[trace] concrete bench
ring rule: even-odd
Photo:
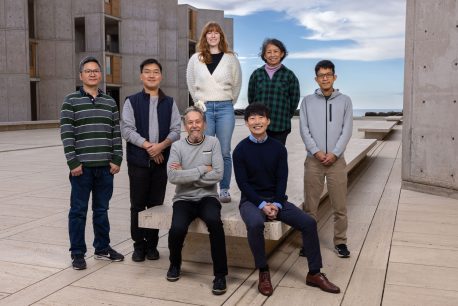
[[[6,122],[0,122],[0,131],[7,131],[22,130],[39,129],[43,129],[56,128],[60,126],[59,121],[60,120],[41,120],[39,121],[28,121]]]
[[[404,116],[389,116],[385,117],[385,120],[388,121],[393,121],[397,123],[398,124],[402,123],[403,117]]]
[[[252,268],[254,264],[247,240],[247,234],[245,225],[240,215],[238,207],[240,194],[234,192],[232,202],[227,204],[222,204],[222,209],[221,213],[225,231],[228,260],[228,265],[235,266]],[[189,261],[202,262],[211,262],[209,249],[208,232],[207,228],[204,222],[197,218],[190,226],[188,235],[183,250],[183,258]],[[151,208],[139,213],[139,226],[146,228],[157,228],[166,230],[170,229],[172,216],[172,206],[170,204]],[[358,139],[352,138],[349,143],[345,154],[345,158],[347,162],[347,172],[351,171],[367,154],[376,144],[376,139]],[[277,221],[265,223],[266,254],[270,254],[287,235],[291,229],[289,226]],[[327,190],[325,189],[322,195],[323,200],[327,195]],[[295,203],[298,207],[302,208],[302,203]]]
[[[389,121],[366,121],[359,126],[358,129],[359,132],[364,132],[364,137],[367,139],[374,139],[381,140],[392,131],[393,127],[397,124],[397,122]]]

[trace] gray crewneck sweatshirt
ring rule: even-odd
[[[220,147],[220,143],[216,137],[206,136],[204,140],[201,144],[190,144],[186,139],[182,139],[172,144],[170,155],[167,165],[168,180],[172,183],[176,185],[176,190],[173,202],[181,200],[190,201],[197,201],[205,197],[213,197],[218,198],[217,187],[217,183],[222,179],[223,173],[223,160]],[[170,166],[173,162],[181,164],[182,170],[177,170],[171,169]],[[207,173],[207,165],[211,165],[213,169]]]

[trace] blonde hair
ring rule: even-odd
[[[199,58],[200,61],[206,64],[210,64],[212,61],[210,50],[210,47],[208,43],[206,38],[206,34],[213,31],[220,33],[220,41],[218,45],[219,50],[225,53],[234,53],[228,48],[228,44],[224,32],[219,24],[213,21],[211,21],[206,24],[202,30],[199,40],[197,48],[198,52],[200,53]]]

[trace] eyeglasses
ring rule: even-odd
[[[325,77],[328,78],[328,79],[333,77],[334,75],[334,73],[327,73],[325,74],[317,74],[317,77],[321,79],[324,79]]]
[[[82,71],[86,74],[97,74],[101,72],[99,69],[92,70],[88,69],[86,69]]]

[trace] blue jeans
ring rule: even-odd
[[[277,220],[289,225],[302,233],[303,249],[307,258],[309,270],[316,271],[322,269],[322,260],[318,235],[317,230],[317,224],[315,220],[293,204],[289,202],[283,202],[283,208],[277,214]],[[254,204],[243,199],[239,207],[241,216],[246,226],[249,245],[255,260],[255,265],[257,269],[267,267],[267,261],[265,253],[264,224],[267,220],[265,214]]]
[[[235,125],[235,116],[232,101],[209,101],[205,103],[207,109],[205,114],[207,126],[205,134],[208,135],[217,137],[220,143],[224,164],[224,172],[223,177],[220,183],[220,189],[229,189],[230,185],[232,169],[231,146],[231,141],[233,132]]]
[[[108,217],[109,200],[111,199],[113,191],[113,176],[110,172],[110,166],[94,167],[83,167],[83,174],[80,176],[70,176],[70,181],[72,189],[71,193],[69,217],[69,223],[70,251],[72,255],[81,254],[85,254],[87,250],[85,240],[85,229],[89,198],[92,191],[92,202],[93,218],[94,240],[93,245],[96,251],[102,250],[108,247],[110,242],[109,234],[110,228]]]

